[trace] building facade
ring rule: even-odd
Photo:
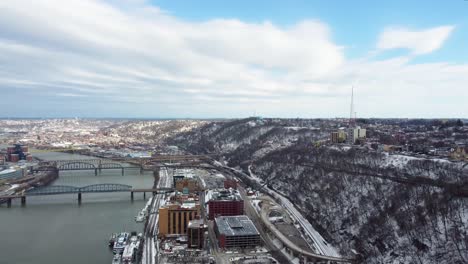
[[[331,137],[330,139],[332,143],[344,143],[346,140],[347,136],[345,131],[343,130],[339,130],[331,133]]]
[[[161,237],[175,234],[179,235],[183,235],[187,234],[188,226],[189,222],[196,219],[200,217],[200,204],[192,202],[190,203],[171,203],[159,208],[159,223],[158,221],[159,231],[158,236]]]
[[[354,144],[361,141],[365,140],[367,135],[366,130],[358,126],[353,129],[352,130],[352,143]]]
[[[238,248],[251,247],[259,246],[261,242],[259,233],[252,221],[245,215],[239,216],[223,216],[215,218],[215,231],[219,243],[219,247],[224,248],[230,248],[234,247]]]
[[[202,190],[202,189],[200,186],[199,181],[195,178],[185,178],[175,181],[175,189],[180,192],[198,192]]]
[[[207,227],[202,219],[197,219],[189,222],[188,225],[187,238],[188,236],[188,247],[191,248],[203,249],[204,247],[205,240],[204,239],[204,235],[207,228]]]
[[[459,160],[467,160],[468,162],[468,145],[459,145],[461,146],[456,146],[450,154],[450,156],[452,159]]]
[[[210,193],[211,197],[208,202],[208,219],[213,220],[219,216],[235,216],[244,214],[244,202],[237,190],[231,189],[223,189],[221,190],[217,190]]]

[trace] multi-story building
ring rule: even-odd
[[[245,215],[239,216],[222,216],[215,218],[215,226],[214,226],[216,235],[219,242],[219,247],[223,248],[240,247],[254,247],[260,245],[260,235],[258,231],[252,221]]]
[[[3,165],[5,162],[5,155],[2,153],[0,153],[0,165]]]
[[[170,203],[163,206],[159,208],[159,231],[158,236],[162,237],[170,235],[183,235],[187,234],[188,227],[188,223],[192,220],[197,219],[200,215],[200,204],[196,202],[188,201],[189,202],[177,203]]]
[[[177,174],[179,175],[174,175],[173,178],[173,186],[176,186],[177,181],[181,180],[185,178],[185,176],[183,175]]]
[[[218,216],[235,216],[244,214],[244,202],[238,191],[231,188],[229,189],[221,189],[215,190],[208,192],[207,196],[208,204],[208,218],[211,220]]]
[[[202,190],[202,189],[197,178],[184,178],[176,181],[175,188],[176,190],[184,193],[193,192],[198,192]]]
[[[364,129],[358,126],[352,129],[352,143],[354,144],[358,142],[366,139],[366,129]]]
[[[341,129],[337,131],[331,133],[331,142],[334,143],[344,143],[346,140],[347,136],[345,131]]]
[[[459,160],[468,160],[468,146],[460,145],[461,146],[456,146],[452,152],[451,151],[450,156],[452,159]]]
[[[188,236],[188,247],[191,248],[203,249],[204,245],[204,234],[207,228],[207,227],[202,219],[197,219],[189,222],[188,225],[187,238]]]

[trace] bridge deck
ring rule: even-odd
[[[68,186],[56,185],[40,187],[31,190],[20,194],[16,194],[10,195],[0,196],[0,199],[12,199],[24,197],[29,196],[33,196],[56,195],[63,194],[86,193],[95,193],[118,192],[169,192],[175,190],[172,188],[134,188],[130,186],[126,185],[116,184],[95,184],[97,185],[92,185],[81,187]]]

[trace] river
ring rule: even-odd
[[[16,201],[12,204],[12,208],[7,208],[5,204],[0,207],[0,264],[8,263],[21,264],[55,264],[112,263],[112,253],[107,244],[110,233],[122,231],[133,231],[142,232],[143,224],[134,222],[134,217],[145,204],[142,193],[136,193],[132,203],[129,193],[83,193],[81,206],[77,201],[77,194],[58,195],[34,197],[28,197],[26,207],[21,207],[20,202]],[[130,185],[137,188],[141,187],[150,188],[153,184],[153,172],[140,173],[139,169],[127,169],[124,176],[121,175],[121,169],[116,170],[104,170],[96,177],[93,170],[87,171],[67,171],[61,172],[59,177],[52,185],[62,185],[83,186],[102,183],[116,183]],[[42,153],[34,155],[45,160],[74,159],[91,159],[87,156],[62,153]],[[145,198],[149,199],[152,195],[148,194]]]

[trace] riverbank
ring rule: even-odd
[[[0,246],[3,252],[8,252],[7,263],[37,263],[60,264],[65,262],[70,264],[93,263],[111,263],[113,253],[108,248],[107,242],[110,234],[126,230],[143,232],[143,224],[134,222],[134,217],[144,206],[146,202],[142,195],[135,195],[133,202],[127,193],[85,193],[82,198],[82,203],[78,204],[76,194],[52,195],[48,196],[28,197],[26,206],[21,207],[19,199],[14,201],[11,208],[1,207],[0,212],[1,225],[0,232],[6,239],[0,240]],[[125,175],[111,171],[104,171],[96,177],[93,171],[66,171],[60,172],[60,177],[54,181],[52,185],[84,186],[111,182],[121,184],[130,185],[136,188],[150,188],[154,183],[154,174],[148,171],[141,174],[139,169],[125,171]],[[42,153],[38,156],[43,160],[64,160],[89,159],[89,157],[75,154],[61,153]],[[45,243],[43,238],[52,238]]]

